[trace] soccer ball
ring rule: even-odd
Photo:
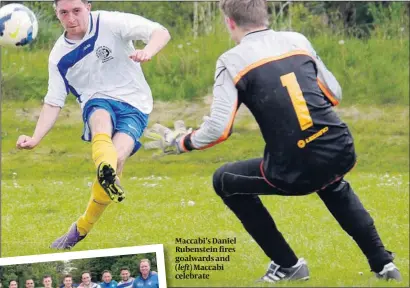
[[[13,47],[20,47],[26,45],[30,43],[37,37],[38,29],[38,23],[37,19],[35,15],[30,9],[25,6],[21,4],[9,4],[0,8],[0,46]]]

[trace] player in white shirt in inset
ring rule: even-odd
[[[85,213],[70,227],[69,231],[54,242],[50,247],[58,249],[70,249],[85,237],[110,203],[123,201],[126,194],[118,181],[126,159],[135,153],[141,145],[139,140],[147,124],[149,115],[153,107],[153,101],[150,88],[144,77],[140,64],[149,60],[161,50],[171,38],[167,29],[157,23],[137,15],[119,12],[99,11],[91,11],[91,5],[85,0],[54,0],[55,12],[65,30],[64,34],[57,40],[49,56],[49,78],[48,91],[44,99],[44,105],[32,137],[23,135],[18,138],[16,146],[20,149],[33,149],[49,131],[53,127],[69,93],[74,95],[81,107],[84,126],[82,139],[92,143],[92,157],[96,166],[97,176],[92,186],[92,194]],[[147,45],[141,50],[136,50],[131,40],[143,40]]]
[[[136,280],[132,277],[130,277],[130,270],[128,267],[124,267],[120,269],[120,274],[121,280],[122,281],[118,282],[117,288],[132,288],[134,280]]]

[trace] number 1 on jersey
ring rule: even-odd
[[[307,129],[312,126],[313,126],[313,122],[311,117],[305,100],[299,84],[296,77],[295,73],[291,73],[287,74],[280,77],[283,87],[286,87],[290,97],[298,119],[302,131]]]

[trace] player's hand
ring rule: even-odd
[[[34,148],[38,145],[39,141],[36,139],[29,136],[24,135],[20,135],[17,141],[16,146],[19,149],[25,149],[30,150]]]
[[[129,56],[133,61],[143,63],[151,60],[152,55],[146,51],[144,50],[135,50],[132,55]]]
[[[179,154],[184,152],[182,148],[179,145],[179,140],[187,134],[192,133],[192,129],[187,129],[183,120],[179,120],[174,122],[174,130],[173,130],[158,123],[154,124],[151,128],[149,128],[144,132],[144,136],[155,141],[151,141],[143,145],[146,150],[158,149],[162,149],[163,155],[175,154]]]

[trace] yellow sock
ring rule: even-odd
[[[92,142],[92,158],[97,168],[102,161],[109,163],[115,171],[117,168],[117,153],[114,145],[109,135],[104,133],[100,133],[93,136]]]
[[[108,195],[105,192],[96,179],[92,186],[92,193],[86,210],[84,214],[78,219],[77,224],[77,228],[81,235],[85,235],[91,230],[93,226],[98,220],[103,213],[107,206],[112,202]]]
[[[86,211],[77,221],[77,228],[81,235],[87,234],[98,220],[106,208],[112,201],[103,189],[96,179],[93,183],[91,197],[88,203]],[[92,158],[97,168],[101,162],[108,162],[115,170],[117,167],[117,153],[110,136],[104,133],[95,134],[92,140]]]

